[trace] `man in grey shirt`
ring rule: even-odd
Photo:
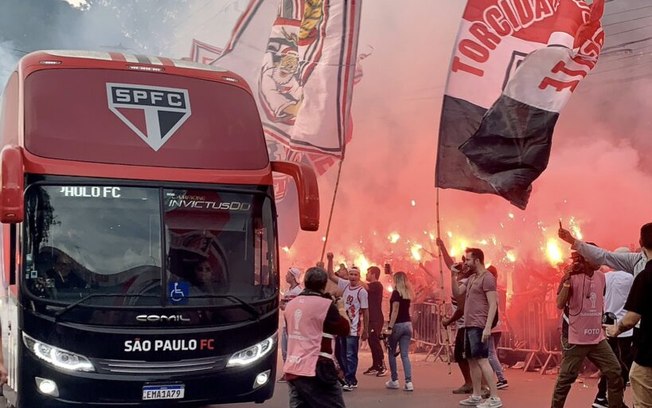
[[[644,269],[648,259],[642,251],[637,253],[633,252],[610,252],[596,246],[591,245],[573,237],[572,233],[560,226],[558,233],[559,238],[571,245],[573,249],[583,256],[586,260],[593,264],[600,265],[605,265],[617,270],[628,272],[636,276]]]

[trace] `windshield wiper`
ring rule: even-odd
[[[234,295],[226,295],[210,294],[205,295],[198,295],[192,296],[192,298],[213,299],[226,299],[238,304],[245,310],[249,312],[255,319],[259,319],[261,313],[257,309],[240,298]]]
[[[62,316],[83,303],[92,298],[99,297],[151,297],[155,298],[160,299],[160,295],[154,294],[135,294],[113,293],[104,294],[100,293],[92,293],[94,294],[89,294],[66,306],[61,310],[54,314],[57,321]]]

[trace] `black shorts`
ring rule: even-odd
[[[465,331],[466,333],[466,340],[465,347],[466,357],[469,359],[479,359],[488,358],[489,351],[488,346],[488,342],[482,342],[482,338],[483,328],[475,327],[467,327]]]
[[[453,357],[455,362],[459,362],[465,360],[464,355],[464,344],[465,328],[458,328],[457,331],[455,340],[454,347]]]

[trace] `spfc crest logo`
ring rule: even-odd
[[[111,111],[155,151],[161,148],[191,115],[191,111],[188,90],[184,89],[115,83],[107,83],[108,106]]]

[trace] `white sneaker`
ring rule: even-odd
[[[466,399],[459,402],[460,405],[467,406],[478,406],[482,401],[482,396],[472,395]]]
[[[503,407],[502,400],[498,397],[490,397],[483,402],[477,405],[477,408],[499,408]]]
[[[389,389],[398,389],[400,388],[399,383],[396,379],[396,381],[390,379],[385,383],[385,387]]]
[[[404,386],[404,391],[414,391],[413,383],[411,381],[407,381]]]

